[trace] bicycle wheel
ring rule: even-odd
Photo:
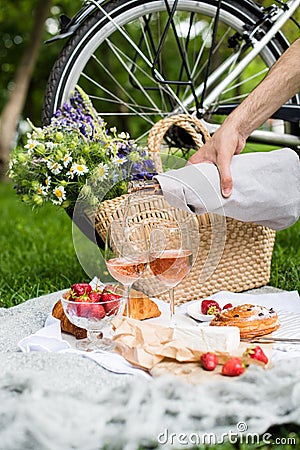
[[[48,123],[52,115],[67,98],[78,83],[91,98],[95,107],[109,126],[117,126],[119,131],[125,130],[141,144],[145,141],[149,130],[158,120],[175,113],[196,113],[212,126],[219,124],[231,110],[225,106],[239,103],[260,82],[269,68],[279,57],[289,44],[278,34],[227,88],[217,97],[213,97],[213,90],[248,52],[251,47],[247,42],[245,31],[252,29],[259,19],[260,10],[248,2],[223,1],[209,71],[207,70],[217,5],[215,0],[196,1],[192,0],[179,0],[170,23],[165,0],[116,0],[99,7],[81,26],[69,40],[54,65],[47,84],[43,113],[43,124]],[[186,148],[191,143],[186,139]],[[176,140],[176,132],[172,137]]]

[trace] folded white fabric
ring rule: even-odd
[[[278,230],[284,229],[292,225],[298,220],[300,213],[300,172],[299,157],[293,150],[287,148],[263,153],[252,153],[233,156],[231,164],[231,170],[233,181],[233,191],[230,197],[226,199],[221,195],[219,174],[216,166],[209,163],[202,163],[188,166],[157,175],[156,178],[162,188],[163,194],[168,203],[175,207],[199,214],[209,212],[247,222],[253,222]]]
[[[128,374],[141,375],[148,378],[151,378],[146,372],[131,365],[127,360],[117,353],[111,352],[107,352],[99,350],[91,352],[86,352],[74,349],[67,341],[62,338],[59,320],[50,315],[46,320],[45,327],[39,330],[35,333],[21,340],[18,345],[22,352],[26,353],[35,351],[40,352],[52,352],[77,354],[81,357],[85,357],[91,359],[104,368],[112,372],[122,374]]]

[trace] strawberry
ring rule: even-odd
[[[97,291],[91,291],[88,295],[91,302],[94,303],[99,303],[101,300],[101,295],[103,295],[99,292]]]
[[[200,363],[203,369],[204,369],[208,371],[213,371],[216,367],[218,363],[218,360],[216,354],[209,352],[202,354],[200,358]]]
[[[268,363],[268,358],[260,346],[256,346],[254,347],[250,347],[246,349],[243,356],[252,358],[253,359],[257,360],[266,364]]]
[[[224,305],[222,309],[225,310],[223,309],[228,309],[233,307],[234,306],[230,303],[228,303]]]
[[[237,357],[232,357],[222,366],[222,370],[221,371],[222,375],[229,376],[233,377],[234,376],[238,376],[245,372],[245,367],[241,359]]]
[[[90,318],[101,319],[106,316],[106,312],[103,305],[98,301],[102,295],[97,292],[91,292],[88,296],[86,294],[76,298],[76,303],[78,303],[77,308],[77,316],[81,317]],[[92,293],[92,300],[90,297]],[[100,295],[93,295],[98,294]]]
[[[106,316],[106,312],[102,304],[100,303],[94,303],[96,304],[88,305],[89,307],[88,316],[89,318],[102,319]]]
[[[221,309],[218,303],[219,302],[217,302],[213,300],[203,300],[201,303],[201,310],[202,314],[209,315],[213,315],[217,312],[221,311]]]
[[[74,297],[74,292],[71,290],[67,291],[64,295],[63,293],[63,297],[67,300],[71,301],[75,301],[76,297],[75,295]]]
[[[107,315],[114,315],[117,313],[120,306],[120,302],[121,296],[115,293],[114,290],[115,290],[114,286],[106,286],[103,291],[101,297],[101,302],[103,302],[103,305],[105,309]]]
[[[77,316],[82,317],[89,317],[89,311],[90,305],[87,303],[90,303],[90,300],[88,296],[86,295],[81,295],[75,299],[76,303],[78,303],[77,308]]]
[[[86,283],[76,283],[71,286],[71,289],[77,298],[83,295],[88,294],[92,291],[92,288],[90,284]]]

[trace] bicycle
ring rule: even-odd
[[[69,38],[53,67],[47,85],[43,110],[43,123],[47,124],[57,108],[67,99],[78,83],[91,98],[95,107],[108,124],[127,131],[140,143],[144,141],[150,129],[159,119],[178,113],[192,114],[203,120],[211,134],[222,121],[259,82],[271,66],[290,45],[282,30],[284,24],[292,20],[299,30],[299,25],[293,16],[299,6],[300,0],[277,1],[277,5],[265,8],[250,0],[237,1],[221,0],[91,0],[71,19],[61,16],[61,33],[51,40]],[[282,132],[256,130],[249,138],[255,141],[281,146],[289,146],[295,149],[300,146],[300,95],[297,95],[272,116],[283,121]],[[167,138],[170,144],[181,144],[188,149],[193,146],[187,133],[172,129]]]

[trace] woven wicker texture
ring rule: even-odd
[[[194,299],[203,298],[221,290],[228,290],[234,292],[238,292],[262,286],[268,283],[270,276],[270,268],[275,236],[275,231],[257,224],[241,222],[230,218],[221,218],[208,213],[197,217],[198,227],[195,244],[198,248],[198,252],[192,268],[188,276],[175,287],[175,301],[177,305]],[[158,172],[163,171],[160,156],[160,148],[165,134],[170,127],[176,124],[190,133],[198,148],[211,137],[198,118],[182,115],[177,115],[157,122],[150,132],[148,141],[149,151],[155,163]],[[145,197],[145,201],[140,203],[142,207],[136,213],[137,219],[145,223],[158,222],[167,219],[166,207],[175,218],[180,221],[187,220],[187,213],[168,206],[162,196]],[[113,219],[123,218],[128,196],[124,196],[102,202],[94,218],[96,230],[104,241],[107,227]],[[153,295],[164,300],[168,301],[168,292],[157,295],[157,281],[153,282],[153,276],[147,272],[134,286],[149,295]],[[224,224],[226,235],[226,243],[220,260],[218,242],[224,242]],[[215,228],[212,227],[219,220],[223,220],[223,226]],[[207,279],[205,273],[211,274]],[[212,236],[214,241],[212,246]]]

